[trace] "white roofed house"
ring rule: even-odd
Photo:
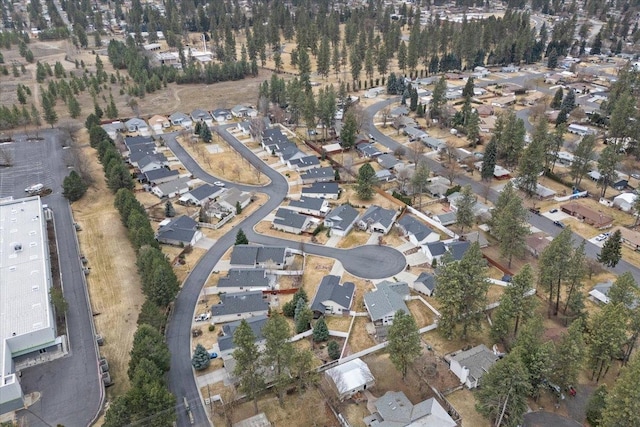
[[[376,380],[365,362],[358,358],[332,368],[325,371],[325,377],[329,382],[341,401],[349,398],[358,393],[374,386]]]
[[[344,204],[335,208],[326,215],[324,222],[326,227],[331,228],[331,233],[340,236],[346,236],[351,231],[358,216],[358,211],[348,204]]]
[[[323,276],[323,278],[310,305],[311,310],[313,311],[315,316],[328,315],[342,315],[349,314],[353,300],[355,291],[355,285],[351,282],[346,282],[341,285],[339,276],[332,275]]]
[[[633,207],[636,201],[637,195],[633,193],[623,193],[613,198],[613,205],[621,210],[625,212],[633,212]]]
[[[241,118],[248,117],[252,118],[257,117],[258,113],[258,111],[250,107],[249,107],[242,105],[236,105],[231,109],[231,113],[234,117]]]
[[[376,290],[369,292],[364,295],[364,304],[371,319],[374,324],[391,325],[394,317],[397,311],[402,310],[406,313],[411,314],[405,302],[409,297],[410,291],[407,283],[401,282],[395,282],[383,281],[377,285]]]
[[[391,209],[385,209],[379,206],[371,205],[359,219],[357,223],[358,228],[371,232],[376,232],[386,234],[390,231],[398,214],[398,211]]]

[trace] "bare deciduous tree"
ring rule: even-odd
[[[217,165],[219,169],[222,173],[223,175],[225,174],[226,166],[226,162],[222,161],[219,161],[217,164]]]
[[[411,177],[411,169],[407,167],[403,167],[405,168],[400,168],[397,173],[397,179],[400,184],[400,190],[403,194],[406,190],[406,185],[409,181]]]
[[[390,112],[390,106],[387,106],[380,111],[380,113],[383,123],[382,127],[385,128],[387,127],[387,122],[389,118]]]
[[[13,166],[13,156],[9,149],[5,147],[0,147],[0,166],[3,167],[8,167]]]
[[[259,140],[265,129],[265,123],[262,119],[258,118],[255,118],[250,121],[249,131],[252,138],[257,141]]]
[[[417,164],[420,160],[425,151],[425,145],[420,141],[415,141],[410,144],[409,151],[409,153],[414,164]]]
[[[241,179],[240,178],[241,173],[241,169],[240,169],[239,165],[234,165],[233,170],[234,175],[235,175],[237,180]]]
[[[356,124],[357,133],[359,133],[366,122],[367,120],[366,113],[364,109],[361,105],[357,104],[349,107],[349,108],[353,113],[355,118]]]
[[[393,152],[394,155],[400,159],[405,155],[407,150],[406,150],[404,146],[398,146]]]

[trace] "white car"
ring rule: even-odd
[[[604,233],[599,235],[594,239],[599,242],[606,240],[609,236],[609,233]]]
[[[214,185],[221,187],[225,187],[225,183],[224,183],[220,181],[216,181],[215,183],[214,181]]]

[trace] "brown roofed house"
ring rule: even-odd
[[[561,206],[561,210],[566,213],[599,229],[611,227],[613,223],[613,217],[607,215],[601,212],[580,204],[574,201],[565,204]]]
[[[538,233],[534,233],[526,237],[526,247],[529,252],[537,258],[551,242],[547,237],[545,233],[540,232]]]
[[[640,232],[628,229],[624,227],[617,227],[611,231],[612,233],[618,230],[621,232],[622,242],[627,245],[632,249],[638,251],[640,250]]]

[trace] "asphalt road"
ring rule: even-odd
[[[393,139],[385,135],[376,128],[373,124],[374,117],[377,112],[383,108],[397,101],[399,98],[385,100],[372,105],[365,109],[366,121],[363,127],[365,132],[374,136],[375,140],[388,147],[391,152],[396,148],[402,145]],[[528,218],[528,222],[535,227],[552,236],[557,236],[562,230],[546,217],[530,214]],[[609,271],[619,275],[625,272],[631,272],[637,283],[640,283],[640,269],[624,260],[622,260],[613,268],[608,268]],[[484,185],[473,180],[469,176],[462,174],[455,180],[456,184],[465,185],[470,185],[476,194],[485,194],[485,190]],[[441,164],[426,156],[424,158],[428,165],[431,171],[438,175],[445,175],[445,170]],[[600,248],[587,240],[585,248],[586,255],[591,258],[595,259],[600,252]],[[499,195],[497,191],[491,189],[488,193],[487,198],[493,203],[495,203]],[[573,241],[575,246],[579,245],[584,239],[573,232]]]
[[[583,425],[574,420],[554,413],[546,412],[530,412],[524,415],[524,427],[547,427],[551,426],[556,427],[579,427]]]
[[[67,326],[70,345],[69,356],[24,369],[20,380],[24,394],[38,391],[42,398],[29,408],[18,412],[18,418],[25,421],[28,426],[48,426],[52,425],[83,426],[89,425],[102,406],[103,388],[99,373],[95,341],[91,324],[92,320],[84,285],[69,204],[62,194],[62,181],[68,173],[58,132],[54,130],[40,131],[44,141],[27,142],[23,135],[15,135],[17,140],[10,148],[14,156],[14,167],[0,169],[0,196],[25,197],[24,187],[40,182],[53,189],[53,193],[43,198],[43,203],[48,205],[54,212],[63,284],[64,296],[68,303]]]
[[[182,407],[183,397],[187,398],[196,426],[209,425],[195,382],[190,361],[191,355],[190,331],[194,314],[194,309],[203,285],[216,264],[226,251],[235,243],[235,234],[233,230],[221,237],[201,259],[186,279],[176,300],[166,333],[167,343],[171,352],[171,369],[168,375],[169,388],[176,396],[178,403],[178,426],[190,425],[186,409]],[[195,177],[209,183],[221,181],[245,191],[259,191],[267,194],[268,200],[252,214],[234,227],[234,229],[242,228],[250,242],[267,245],[286,246],[296,249],[300,247],[300,241],[281,239],[254,233],[253,226],[279,206],[287,194],[289,187],[286,179],[278,172],[269,167],[250,150],[227,131],[229,125],[215,128],[219,135],[255,167],[260,169],[272,182],[262,187],[235,184],[213,176],[204,171],[190,155],[180,145],[175,139],[175,134],[165,134],[165,141],[185,167]],[[304,253],[335,258],[341,262],[346,271],[359,277],[374,279],[389,277],[403,270],[406,266],[406,260],[403,254],[393,248],[372,245],[349,249],[340,249],[304,243]]]

